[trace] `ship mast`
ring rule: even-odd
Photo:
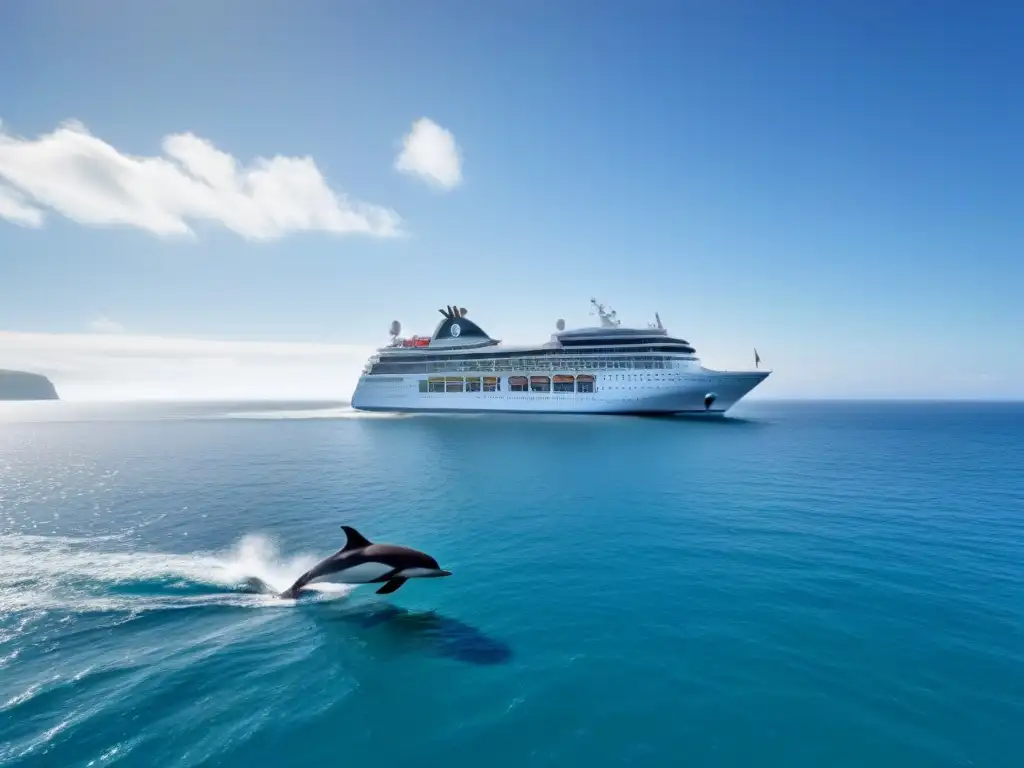
[[[605,309],[605,305],[597,302],[596,298],[592,298],[591,303],[595,310],[590,314],[596,314],[600,319],[601,323],[601,327],[609,328],[614,327],[618,327],[620,323],[614,310],[609,311]]]

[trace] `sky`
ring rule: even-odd
[[[491,335],[508,343],[545,342],[561,317],[570,327],[591,324],[590,297],[611,305],[625,324],[645,326],[657,312],[672,333],[689,340],[708,367],[749,368],[755,346],[772,375],[751,397],[1024,398],[1024,6],[1013,3],[891,0],[884,3],[636,0],[608,2],[341,0],[179,2],[9,0],[0,4],[0,366],[49,374],[67,399],[278,397],[347,399],[365,361],[397,318],[407,333],[430,334],[445,304],[459,304]]]

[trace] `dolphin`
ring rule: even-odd
[[[344,547],[322,560],[298,578],[293,585],[277,596],[287,599],[295,599],[306,584],[329,581],[334,583],[355,584],[384,583],[375,593],[388,594],[395,592],[410,578],[429,578],[450,576],[452,572],[440,568],[436,560],[426,553],[407,547],[382,543],[373,543],[351,526],[342,525],[347,538]]]

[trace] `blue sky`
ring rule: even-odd
[[[0,5],[0,154],[0,255],[0,366],[33,366],[74,378],[124,358],[110,347],[156,349],[155,337],[178,339],[158,375],[174,376],[173,357],[210,340],[340,345],[351,357],[322,391],[348,386],[367,347],[382,343],[393,318],[411,332],[430,332],[444,303],[460,303],[491,334],[513,342],[545,341],[558,317],[585,324],[591,295],[610,303],[626,322],[645,324],[657,310],[670,329],[692,341],[708,365],[747,367],[755,345],[774,373],[763,396],[1024,396],[1024,193],[1023,10],[1008,3],[654,2],[356,2],[78,3],[13,0]],[[401,236],[343,232],[316,223],[253,239],[269,215],[207,205],[214,217],[190,218],[164,182],[145,188],[130,166],[98,166],[116,157],[159,158],[167,136],[191,133],[248,166],[260,157],[310,158],[329,189],[399,217]],[[448,187],[395,167],[404,139],[422,117],[443,128],[457,145],[459,180]],[[85,157],[54,140],[42,154],[34,143],[74,120],[110,153]],[[135,222],[110,226],[88,221],[100,204],[128,207]],[[288,188],[275,209],[316,204]],[[191,234],[158,233],[152,222],[179,221]],[[45,354],[92,359],[64,367]],[[27,225],[25,210],[37,211],[43,220]]]

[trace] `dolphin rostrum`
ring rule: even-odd
[[[441,569],[436,560],[426,553],[407,547],[381,543],[372,543],[351,526],[343,525],[347,540],[342,549],[322,560],[296,580],[292,586],[280,594],[280,598],[295,599],[306,584],[329,581],[334,583],[355,584],[383,583],[376,594],[389,594],[395,592],[410,578],[428,578],[450,576],[450,571]]]

